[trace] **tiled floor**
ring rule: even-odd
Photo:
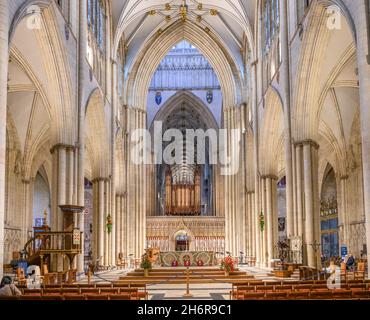
[[[195,300],[229,300],[229,293],[231,289],[231,284],[227,283],[192,284],[190,286],[190,293],[194,296],[191,298],[184,298],[183,296],[186,292],[186,284],[164,284],[147,285],[147,288],[150,300],[188,300],[186,299]],[[104,272],[100,273],[93,278],[93,282],[109,282],[117,280],[120,277],[124,276],[128,270],[113,270],[115,271]],[[253,267],[241,267],[241,269],[252,275],[257,279],[269,281],[275,280],[276,278],[269,275],[270,271],[271,270]],[[87,282],[87,278],[81,280],[81,282]]]

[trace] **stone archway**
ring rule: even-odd
[[[211,64],[220,82],[223,96],[223,103],[224,107],[233,107],[239,105],[241,102],[243,88],[241,79],[235,62],[231,56],[213,37],[208,34],[201,28],[190,22],[183,23],[179,22],[173,25],[159,34],[150,39],[133,66],[126,84],[126,104],[130,107],[145,109],[147,93],[152,77],[160,62],[174,45],[184,39],[198,48]]]
[[[180,251],[193,251],[195,247],[194,245],[195,241],[195,237],[193,233],[190,229],[185,227],[185,228],[178,229],[178,230],[173,233],[170,237],[170,246],[173,251],[177,251],[176,244],[178,236],[182,236],[181,235],[186,237],[188,242],[187,247],[189,249]]]

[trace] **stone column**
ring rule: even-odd
[[[67,205],[67,188],[69,183],[68,178],[67,171],[68,173],[67,150],[68,148],[72,148],[74,147],[62,144],[57,144],[51,149],[53,170],[52,177],[52,192],[51,225],[52,231],[63,231],[63,214],[59,207],[61,205]],[[52,267],[53,271],[63,271],[64,259],[60,256],[56,256],[52,258]]]
[[[97,220],[98,224],[97,235],[96,234],[97,240],[97,248],[98,252],[97,257],[102,260],[100,260],[100,265],[105,265],[106,263],[106,258],[104,254],[105,234],[106,233],[105,216],[104,196],[105,190],[105,178],[101,178],[97,180],[98,184],[98,191],[97,189],[98,203]]]
[[[121,216],[120,207],[121,199],[120,195],[116,194],[115,197],[115,223],[113,228],[115,229],[115,237],[116,249],[117,257],[119,253],[122,252],[120,245],[120,236],[121,232],[120,228],[121,226],[120,222],[121,220]]]
[[[84,164],[85,158],[85,96],[84,89],[85,85],[87,42],[87,0],[82,0],[78,2],[79,4],[79,26],[78,30],[79,34],[78,45],[78,111],[79,115],[78,122],[78,159],[77,170],[78,174],[77,181],[77,204],[80,206],[85,206],[85,201],[84,194],[85,190],[84,186],[85,174],[85,168]],[[84,272],[84,245],[82,245],[82,254],[77,256],[77,269],[79,273]],[[84,243],[84,215],[83,213],[78,216],[78,226],[82,234],[81,242]]]
[[[128,226],[132,235],[130,238],[130,242],[131,254],[134,254],[135,258],[140,258],[144,251],[145,241],[145,228],[146,200],[147,202],[145,188],[146,190],[145,168],[145,164],[136,164],[131,161],[131,148],[135,147],[134,143],[131,140],[131,135],[129,138],[128,136],[130,148],[128,151],[128,178],[129,210],[128,212],[130,221],[129,221]],[[136,129],[142,128],[146,128],[146,116],[145,111],[137,108],[129,108],[130,119],[127,124],[130,131],[131,132]]]
[[[267,213],[266,202],[266,194],[267,196],[266,189],[266,179],[265,177],[261,177],[261,212],[263,213],[264,217],[265,225],[263,231],[261,232],[262,252],[262,257],[261,261],[263,266],[267,268],[267,255],[268,257],[267,249],[268,251],[267,242],[267,227],[268,223],[267,216],[266,211]]]
[[[111,263],[110,246],[111,248],[111,238],[112,234],[109,234],[106,226],[107,222],[107,218],[110,213],[109,211],[110,209],[110,181],[109,179],[105,179],[104,184],[104,213],[103,211],[104,219],[104,257],[105,265],[110,265]]]
[[[4,236],[5,238],[4,229],[5,207],[5,184],[6,156],[6,134],[7,112],[7,98],[8,66],[9,49],[8,22],[8,1],[1,1],[0,4],[0,265],[3,266],[4,254]],[[0,266],[0,278],[3,276],[3,268]]]
[[[287,1],[280,1],[280,24],[281,44],[282,62],[280,68],[281,81],[283,89],[282,100],[283,98],[284,116],[285,146],[285,160],[286,182],[286,208],[287,234],[288,238],[294,235],[294,224],[293,201],[293,182],[292,159],[292,149],[291,126],[291,108],[290,85],[290,61],[288,31],[288,18]]]
[[[22,224],[21,228],[22,230],[22,234],[21,238],[22,244],[24,244],[29,240],[28,237],[28,231],[31,230],[32,232],[33,220],[33,195],[34,179],[30,179],[28,180],[22,180],[23,191],[22,208]]]
[[[251,192],[250,197],[250,201],[251,201],[250,205],[251,215],[251,255],[252,257],[256,257],[256,230],[256,223],[255,204],[255,193],[253,192]]]
[[[109,249],[108,234],[106,224],[107,210],[109,203],[108,201],[109,197],[109,188],[110,181],[106,178],[97,178],[92,181],[93,185],[93,199],[94,203],[93,208],[94,213],[93,220],[93,225],[94,253],[94,259],[100,259],[99,262],[100,265],[109,265]]]
[[[272,259],[274,259],[275,247],[277,240],[278,236],[277,227],[277,214],[276,210],[277,204],[277,198],[276,200],[277,192],[276,193],[277,185],[277,177],[271,175],[264,177],[265,185],[266,185],[265,189],[266,195],[266,210],[265,214],[267,225],[266,232],[267,230],[267,255],[268,259],[267,264],[269,266]]]
[[[111,65],[112,73],[112,82],[113,80],[112,89],[112,99],[111,122],[111,151],[110,149],[111,157],[110,169],[111,171],[111,181],[110,190],[111,188],[110,208],[113,224],[116,227],[119,223],[116,214],[116,207],[115,203],[116,197],[116,134],[117,130],[116,121],[116,117],[118,109],[118,95],[117,93],[118,89],[117,72],[118,74],[117,66],[117,62],[113,61]],[[117,252],[117,242],[119,235],[116,235],[116,232],[120,232],[118,228],[113,227],[111,238],[111,264],[116,266]]]
[[[358,16],[356,20],[357,50],[357,59],[359,75],[360,95],[360,108],[361,124],[362,146],[363,179],[364,187],[364,201],[365,223],[367,250],[367,256],[370,257],[370,130],[369,126],[370,116],[370,110],[369,106],[370,96],[370,62],[369,33],[366,19],[369,19],[368,13],[364,12],[362,5],[358,5],[357,11]],[[368,276],[370,279],[370,268],[368,268]]]
[[[296,185],[297,217],[297,236],[303,236],[303,232],[304,228],[303,223],[303,200],[304,195],[303,190],[303,145],[299,143],[295,145],[296,161],[295,160],[296,166],[295,164],[296,172]]]
[[[318,159],[317,155],[318,145],[312,141],[303,141],[304,181],[304,189],[305,211],[305,243],[307,255],[307,260],[308,266],[315,268],[315,267],[320,266],[319,258],[320,256],[319,252],[315,252],[312,245],[315,243],[321,243],[318,237],[320,216],[318,203],[319,199],[318,188],[318,181],[317,177],[318,173]]]
[[[342,225],[343,239],[343,243],[339,244],[342,246],[344,243],[348,248],[349,244],[349,215],[347,203],[348,199],[348,175],[345,175],[340,177],[340,197],[341,201],[339,209],[339,224]]]

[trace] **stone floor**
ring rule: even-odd
[[[193,297],[191,298],[184,298],[183,296],[186,292],[186,284],[168,284],[164,283],[162,284],[147,285],[147,292],[148,290],[150,300],[184,300],[188,299],[193,300],[229,300],[229,294],[232,286],[228,283],[190,284],[190,292]],[[93,282],[97,283],[114,281],[126,274],[130,270],[115,270],[100,273],[94,277]],[[269,269],[265,269],[254,267],[241,267],[240,269],[252,275],[259,280],[272,281],[277,279],[269,275],[270,271]],[[87,279],[82,279],[81,283],[87,282]]]

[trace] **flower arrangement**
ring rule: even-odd
[[[106,221],[106,225],[108,233],[109,235],[112,231],[112,229],[113,225],[111,215],[108,215],[106,219],[107,223]]]
[[[231,256],[226,256],[221,262],[221,269],[224,270],[229,273],[229,272],[233,272],[235,268],[234,266],[234,262]]]
[[[150,260],[148,255],[146,254],[144,254],[141,259],[141,263],[140,267],[145,270],[149,270],[152,269],[152,264]]]
[[[263,212],[262,211],[259,217],[259,221],[261,233],[262,232],[264,231],[265,224],[265,220]]]
[[[189,255],[185,255],[183,258],[183,262],[185,267],[190,267],[191,265],[191,259]]]
[[[178,265],[179,265],[177,260],[173,260],[172,263],[172,267],[178,267]]]
[[[198,260],[197,262],[197,266],[201,267],[205,265],[204,264],[202,260]]]

